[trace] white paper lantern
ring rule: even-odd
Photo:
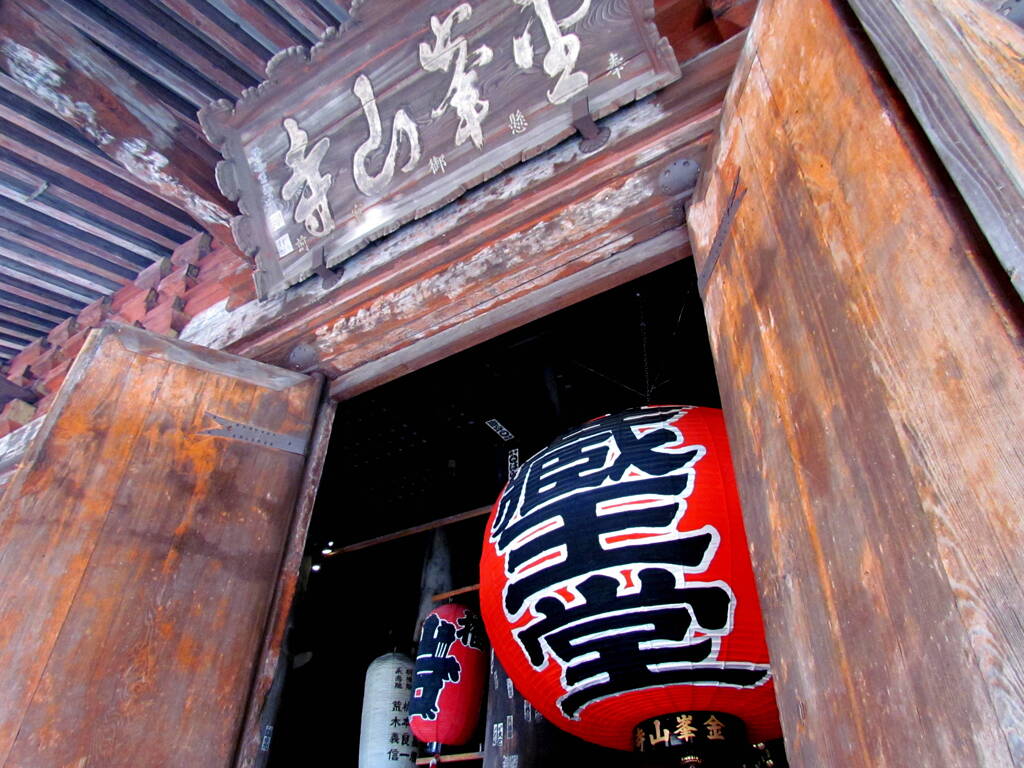
[[[413,678],[413,662],[406,654],[390,653],[378,657],[369,666],[366,675],[362,710],[358,767],[363,768],[414,768],[417,752],[409,724],[408,706]]]

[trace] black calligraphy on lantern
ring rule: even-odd
[[[419,653],[417,657],[412,696],[409,707],[410,716],[419,716],[426,720],[436,720],[438,713],[438,698],[446,682],[458,682],[460,678],[461,666],[457,658],[450,654],[451,647],[456,638],[456,625],[431,613],[424,622]]]
[[[598,420],[556,442],[525,464],[503,493],[489,537],[505,564],[504,610],[511,624],[519,622],[514,636],[534,668],[543,669],[551,658],[561,665],[564,691],[558,703],[565,716],[575,719],[589,703],[625,692],[664,685],[683,684],[753,687],[768,681],[768,665],[717,660],[722,637],[732,632],[735,597],[727,582],[690,580],[710,567],[721,538],[712,524],[692,530],[680,529],[696,479],[698,462],[707,454],[704,446],[686,443],[679,424],[686,424],[679,408],[648,408]]]
[[[456,632],[456,636],[465,646],[479,650],[484,650],[486,634],[482,621],[478,615],[471,611],[466,611],[463,617],[457,619],[458,628]]]

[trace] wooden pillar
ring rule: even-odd
[[[795,766],[1008,766],[1024,764],[1024,450],[1024,374],[1020,300],[906,108],[853,15],[835,0],[764,0],[755,19],[725,107],[719,143],[690,210],[689,223],[759,586],[790,758]]]

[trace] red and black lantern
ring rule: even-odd
[[[550,721],[585,740],[620,749],[645,749],[649,735],[642,723],[661,716],[655,740],[679,726],[675,743],[716,742],[738,717],[753,740],[769,740],[780,735],[773,683],[723,419],[720,410],[674,406],[643,408],[595,420],[562,437],[524,464],[496,502],[487,527],[481,565],[481,610],[494,650],[518,689]]]
[[[465,743],[473,734],[479,718],[486,675],[486,635],[478,615],[466,606],[447,603],[436,608],[424,620],[416,659],[409,710],[411,730],[416,737],[430,745],[456,745]]]

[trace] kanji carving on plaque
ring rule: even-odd
[[[573,72],[580,52],[581,41],[575,34],[564,34],[563,30],[569,29],[586,16],[590,8],[590,0],[584,0],[572,14],[560,20],[555,19],[549,0],[513,0],[516,4],[533,10],[542,27],[549,48],[542,61],[543,70],[551,78],[558,77],[555,85],[547,94],[548,100],[554,104],[564,103],[585,89],[589,81],[588,75],[581,71]],[[534,54],[530,30],[533,22],[531,18],[522,34],[513,39],[514,54],[517,65],[524,69],[532,67]]]
[[[353,160],[353,175],[356,186],[363,194],[368,196],[380,193],[388,186],[393,178],[401,137],[405,137],[409,145],[409,158],[401,170],[406,173],[414,169],[420,158],[420,148],[418,128],[415,123],[403,109],[397,110],[393,119],[390,145],[382,168],[379,173],[372,175],[367,171],[367,156],[380,147],[383,135],[380,117],[371,81],[365,74],[359,74],[353,87],[353,93],[359,98],[371,135],[356,149]]]
[[[333,175],[320,173],[320,165],[330,145],[329,138],[321,138],[307,154],[308,135],[293,118],[286,118],[282,123],[291,143],[285,157],[285,163],[292,171],[292,175],[284,184],[281,191],[282,198],[287,201],[298,197],[294,214],[295,222],[303,223],[308,233],[320,237],[333,230],[334,224],[327,198],[327,194],[332,182]]]
[[[467,21],[472,16],[472,7],[467,3],[463,3],[450,12],[443,23],[435,15],[430,18],[431,29],[435,37],[433,46],[423,43],[419,44],[419,64],[428,72],[452,70],[450,85],[443,100],[431,113],[434,118],[441,117],[450,106],[454,108],[460,120],[455,139],[455,146],[463,144],[468,137],[479,150],[483,145],[482,122],[488,113],[489,101],[481,99],[476,83],[478,74],[474,70],[489,63],[493,57],[493,50],[485,44],[473,50],[473,61],[468,61],[468,43],[465,37],[451,38],[453,24]]]
[[[219,99],[199,111],[204,132],[225,157],[216,174],[223,193],[240,204],[231,226],[239,247],[256,261],[255,277],[260,298],[276,295],[324,267],[332,268],[379,237],[438,208],[506,168],[527,159],[575,133],[573,104],[585,95],[591,116],[596,120],[678,78],[676,55],[653,23],[653,0],[411,0],[404,3],[356,3],[344,28],[329,31],[312,48],[284,48],[267,65],[267,80],[246,92],[234,103]]]

